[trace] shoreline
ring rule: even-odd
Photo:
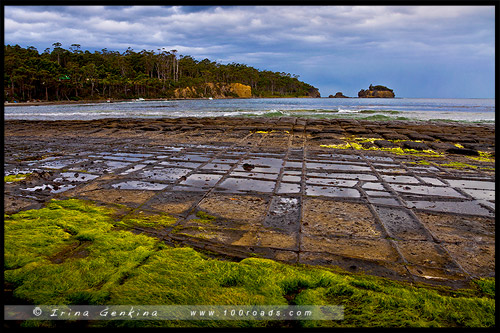
[[[73,104],[106,103],[117,103],[124,102],[137,101],[137,98],[132,98],[128,99],[111,99],[110,102],[106,99],[102,100],[90,100],[68,101],[42,101],[20,102],[4,102],[4,106],[28,106],[51,105],[68,105]],[[190,100],[210,100],[211,98],[178,98],[173,97],[171,98],[145,98],[140,101],[165,101]],[[306,98],[317,99],[314,97],[304,96],[302,97],[262,97],[236,98],[232,97],[222,98],[212,98],[212,99],[224,100],[233,99],[270,99],[291,98],[302,99]],[[327,98],[326,96],[321,98]]]
[[[161,125],[161,123],[169,124],[176,123],[197,123],[200,128],[202,123],[236,124],[241,123],[244,128],[257,124],[268,123],[279,123],[284,120],[288,125],[292,122],[303,124],[310,123],[334,124],[343,123],[348,123],[368,125],[371,127],[378,125],[385,127],[413,127],[425,128],[426,126],[441,127],[476,128],[483,127],[487,129],[495,131],[495,121],[469,121],[438,119],[423,120],[413,119],[377,119],[355,118],[320,118],[293,116],[275,116],[271,117],[259,116],[224,116],[216,117],[212,116],[200,117],[184,116],[186,117],[161,117],[157,118],[145,117],[112,117],[89,119],[57,119],[53,120],[49,119],[4,119],[4,128],[9,123],[38,123],[42,124],[47,123],[64,123],[83,124],[96,123],[96,127],[100,123],[114,124],[115,123],[140,123],[146,125],[149,123]],[[257,132],[260,125],[257,125]]]
[[[43,101],[11,102],[5,101],[3,106],[26,106],[49,105],[61,105],[97,103],[114,103],[136,101],[136,98],[129,98],[127,99],[101,99],[97,100],[61,101]],[[329,99],[333,100],[344,99],[377,100],[383,99],[385,98],[365,97],[348,97],[342,98],[320,97],[301,96],[299,97],[260,97],[238,98],[231,97],[223,98],[212,98],[219,100],[238,99],[308,99]],[[394,97],[385,99],[410,99],[433,100],[447,99],[456,100],[482,100],[495,99],[493,98],[437,98],[415,97]],[[143,101],[158,101],[181,100],[209,100],[210,98],[173,98],[144,98]]]
[[[92,103],[96,104],[105,103],[115,103],[135,101],[138,99],[117,99],[115,100],[110,100],[110,102],[107,100],[90,100],[68,101],[45,101],[23,102],[18,102],[14,103],[8,102],[4,102],[4,106],[29,106],[52,105],[60,105],[83,104],[88,104]],[[154,99],[144,99],[144,101],[156,101],[177,100],[190,100],[196,98],[156,98]],[[198,98],[201,99],[207,99],[205,98]]]
[[[104,134],[110,128],[114,137],[127,137],[139,134],[160,138],[170,139],[175,133],[188,137],[193,134],[197,137],[204,137],[213,131],[219,134],[221,140],[226,140],[225,131],[229,130],[248,133],[257,132],[282,132],[287,136],[291,135],[302,136],[306,141],[329,144],[341,141],[347,138],[370,138],[383,141],[394,140],[397,146],[401,147],[408,142],[418,142],[430,149],[434,147],[438,150],[445,151],[454,147],[461,147],[465,149],[462,153],[478,156],[480,150],[495,153],[495,123],[471,123],[463,122],[396,120],[376,120],[341,118],[322,119],[297,117],[239,117],[189,117],[167,118],[106,118],[83,120],[34,120],[4,119],[4,135],[15,135],[19,131],[43,131],[45,136],[52,136],[57,137],[57,133],[70,136],[86,136],[89,132]]]

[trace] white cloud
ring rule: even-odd
[[[117,21],[98,18],[91,18],[85,23],[90,26],[92,31],[99,31],[107,34],[120,33],[134,33],[146,30],[146,26],[140,23],[132,23],[124,21]]]

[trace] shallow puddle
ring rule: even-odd
[[[60,193],[68,190],[75,187],[75,185],[68,185],[70,184],[64,185],[59,185],[43,184],[43,185],[31,187],[32,188],[20,189],[24,191],[34,192],[38,192],[42,191],[49,190],[50,193]]]
[[[171,191],[176,192],[205,192],[209,189],[207,188],[198,187],[183,185],[175,185],[171,190]]]
[[[241,161],[235,170],[236,171],[258,172],[263,173],[279,173],[281,169],[283,163],[283,159],[267,158],[248,158]]]
[[[444,197],[459,198],[463,198],[463,195],[462,195],[452,188],[448,187],[439,187],[420,185],[401,185],[389,184],[393,189],[398,192],[411,194],[424,195]]]
[[[320,177],[324,178],[343,179],[353,179],[369,181],[378,180],[376,176],[368,174],[356,173],[333,173],[335,172],[330,173],[312,172],[308,171],[306,176]]]
[[[277,191],[278,194],[296,194],[301,192],[301,185],[302,184],[281,182]]]
[[[227,178],[217,187],[217,191],[220,191],[233,193],[253,191],[258,192],[273,192],[275,187],[276,183],[272,181],[257,180],[253,179],[231,178]]]
[[[154,183],[139,181],[128,181],[120,183],[111,185],[112,187],[117,189],[132,190],[147,190],[156,191],[165,189],[168,185],[164,184]]]
[[[337,162],[340,161],[351,160],[355,161],[357,160],[361,161],[363,159],[361,156],[352,154],[353,155],[345,154],[313,154],[315,155],[310,155],[307,157],[312,159],[314,158],[331,161]]]
[[[163,146],[162,149],[166,151],[170,151],[175,152],[181,151],[185,149],[184,147],[168,146]]]
[[[416,173],[425,173],[438,172],[441,171],[437,168],[433,166],[426,166],[420,167],[408,166],[408,169]]]
[[[107,160],[103,161],[102,160],[98,160],[96,161],[92,161],[92,165],[85,170],[91,173],[100,173],[98,174],[104,173],[111,172],[118,169],[124,168],[131,165],[131,163],[116,161]]]
[[[64,172],[59,174],[59,178],[54,179],[54,182],[60,182],[64,181],[75,182],[73,181],[83,182],[87,181],[92,180],[99,177],[99,176],[86,173],[70,172]]]
[[[233,165],[231,164],[235,164],[240,161],[238,160],[240,159],[235,159],[222,157],[220,157],[212,160],[212,163],[217,163],[228,164]]]
[[[388,197],[392,196],[392,193],[384,191],[369,190],[365,190],[365,192],[368,196],[381,197]]]
[[[55,169],[61,169],[73,164],[80,163],[85,161],[87,160],[81,159],[72,159],[68,160],[60,160],[52,161],[44,163],[38,165],[38,167],[42,168]]]
[[[182,177],[193,171],[192,169],[178,168],[155,168],[148,170],[144,170],[139,173],[139,178],[155,180],[159,181],[174,182],[178,180]]]
[[[157,164],[169,167],[189,168],[192,169],[198,168],[202,163],[189,162],[171,161],[163,161],[165,162],[160,162]]]
[[[396,183],[413,184],[417,184],[421,182],[416,178],[411,176],[395,176],[383,175],[381,177],[387,182],[392,183]]]
[[[439,201],[435,201],[405,200],[409,208],[413,208],[445,213],[453,213],[482,216],[493,217],[496,215],[484,207],[482,207],[478,202],[472,201],[453,202]]]
[[[104,165],[105,163],[111,170],[120,169],[124,167],[130,166],[131,164],[132,163],[120,162],[108,161],[104,161]]]
[[[365,158],[372,161],[377,161],[390,162],[395,161],[390,157],[381,156],[365,155]]]
[[[362,188],[365,190],[372,190],[385,191],[385,188],[382,183],[370,182],[368,182],[364,184],[363,183]]]
[[[421,185],[407,185],[389,184],[395,191],[407,194],[411,194],[431,196],[449,197],[456,198],[463,198],[462,195],[452,188],[446,187],[437,187]]]
[[[333,187],[325,186],[319,186],[306,184],[306,195],[313,196],[341,197],[346,198],[359,198],[360,194],[358,190],[350,188]]]
[[[387,168],[375,167],[376,169],[379,173],[392,174],[405,174],[408,172],[404,169],[400,168]]]
[[[222,175],[206,174],[192,174],[187,177],[187,179],[179,183],[182,185],[204,188],[205,187],[211,187],[215,185],[222,177]]]
[[[146,164],[137,164],[131,168],[121,173],[120,174],[120,175],[124,175],[129,174],[136,171],[143,169],[145,166],[146,168]]]
[[[116,153],[115,156],[120,156],[131,157],[144,159],[142,158],[148,158],[154,156],[153,154],[137,153]]]
[[[247,172],[234,171],[229,174],[230,177],[238,177],[256,179],[273,180],[277,180],[278,178],[278,174],[274,173],[267,173]]]
[[[452,179],[444,179],[453,187],[455,187],[467,189],[480,189],[491,190],[495,190],[495,182],[486,181],[472,180],[466,180],[462,179],[458,180]]]
[[[436,178],[428,177],[421,177],[422,180],[427,183],[432,185],[439,186],[447,186],[447,184],[446,184],[440,180]]]
[[[487,190],[469,189],[465,188],[461,190],[468,194],[474,198],[474,199],[481,200],[489,200],[494,201],[495,199],[495,191]]]
[[[339,186],[344,187],[351,187],[355,186],[358,182],[359,181],[353,180],[345,180],[326,178],[314,178],[310,177],[306,179],[306,184],[319,185]]]
[[[398,200],[388,197],[368,197],[368,201],[373,204],[381,204],[386,205],[399,206],[401,205]]]
[[[284,166],[286,167],[284,168],[300,169],[302,168],[302,164],[304,164],[300,161],[286,161]]]
[[[282,178],[282,181],[285,182],[300,182],[301,180],[301,176],[297,175],[294,175],[284,174]]]
[[[330,164],[322,163],[306,162],[306,168],[310,170],[331,170],[352,171],[371,171],[371,168],[367,166],[363,166],[350,164],[336,164],[332,163]]]
[[[207,164],[200,169],[212,170],[223,171],[227,171],[231,169],[232,167],[233,166],[229,164],[217,163],[209,163]]]
[[[209,160],[210,160],[210,158],[203,155],[193,154],[184,154],[186,155],[182,155],[176,156],[171,158],[172,161],[180,161],[199,162],[205,162]]]
[[[131,157],[123,156],[119,156],[112,155],[108,156],[101,156],[102,159],[110,160],[114,160],[128,162],[137,162],[142,160],[142,158]]]

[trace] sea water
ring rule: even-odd
[[[495,123],[495,99],[444,99],[398,98],[385,99],[357,98],[257,98],[255,99],[204,99],[182,100],[137,100],[108,103],[86,103],[78,104],[5,106],[4,111],[4,119],[35,120],[87,120],[107,118],[167,118],[190,117],[285,117],[289,116],[311,118],[345,118],[383,120],[410,120],[419,121],[434,120],[489,123]]]

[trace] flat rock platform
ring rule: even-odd
[[[170,214],[177,221],[164,229],[130,226],[134,232],[148,234],[176,246],[189,246],[232,260],[256,256],[292,263],[340,267],[351,272],[364,272],[393,279],[452,285],[466,284],[470,279],[495,276],[495,130],[493,125],[441,123],[437,122],[369,121],[342,119],[324,120],[281,117],[275,118],[107,119],[87,121],[4,121],[4,175],[30,174],[25,180],[4,183],[4,209],[7,214],[41,207],[50,199],[80,198],[106,205],[119,205],[124,208],[123,216],[134,214]]]

